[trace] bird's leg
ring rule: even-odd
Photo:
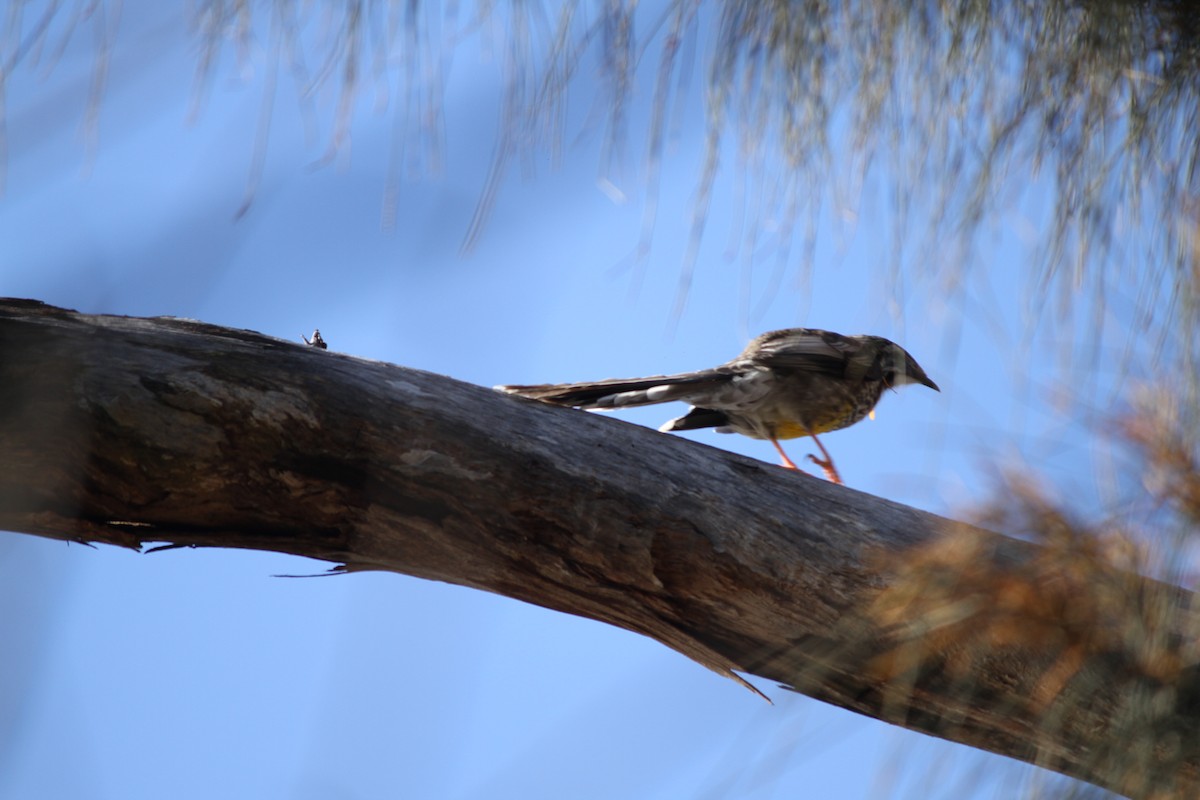
[[[791,460],[784,451],[778,441],[773,436],[770,440],[782,458],[782,465],[786,468],[796,470],[800,470]]]
[[[827,479],[836,484],[842,484],[843,482],[834,464],[830,455],[818,438],[815,433],[809,430],[809,435],[817,445],[825,459],[819,459],[814,455],[810,454],[806,457],[822,469]]]

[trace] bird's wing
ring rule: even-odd
[[[687,401],[698,394],[705,395],[728,384],[734,374],[726,366],[712,369],[679,374],[630,379],[609,379],[600,381],[558,384],[496,386],[497,390],[559,405],[586,408],[611,408],[647,405],[680,400]]]
[[[864,343],[860,337],[850,337],[827,331],[808,329],[792,329],[765,334],[754,341],[735,363],[752,363],[773,369],[794,370],[826,375],[837,378],[882,379],[881,368],[873,354],[864,352]]]

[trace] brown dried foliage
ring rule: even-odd
[[[1054,726],[1062,720],[1060,701],[1068,705],[1099,689],[1126,697],[1114,706],[1112,733],[1123,743],[1139,743],[1125,768],[1142,796],[1173,796],[1172,763],[1162,753],[1172,747],[1158,719],[1175,708],[1200,662],[1200,632],[1176,585],[1186,573],[1186,552],[1200,524],[1200,478],[1196,436],[1178,413],[1180,392],[1155,387],[1134,389],[1132,410],[1112,427],[1132,449],[1138,497],[1118,514],[1094,523],[1084,522],[1029,477],[1010,478],[1003,491],[979,516],[983,525],[1019,536],[1035,544],[1021,556],[1003,555],[988,541],[961,529],[949,530],[941,540],[913,552],[902,564],[889,568],[894,580],[874,601],[873,616],[892,638],[893,646],[871,665],[899,703],[924,669],[940,669],[970,692],[985,663],[1018,651],[1038,670],[1025,681],[1022,716]],[[1101,662],[1120,665],[1121,685],[1096,685],[1091,666]],[[1123,757],[1124,747],[1115,746],[1097,758]],[[1167,578],[1167,583],[1147,579],[1147,574]]]

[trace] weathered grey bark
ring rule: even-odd
[[[739,671],[784,683],[820,700],[910,728],[1038,764],[1116,791],[1181,793],[1194,790],[1200,758],[1200,693],[1194,680],[1174,693],[1175,705],[1154,716],[1155,736],[1169,730],[1173,751],[1159,745],[1161,776],[1130,775],[1111,755],[1127,748],[1127,718],[1149,689],[1120,657],[1093,658],[1053,703],[1054,724],[1028,702],[1047,667],[1045,655],[1007,647],[966,681],[931,661],[897,687],[868,666],[891,645],[868,608],[892,577],[885,565],[944,532],[954,523],[825,481],[599,416],[538,404],[436,375],[191,321],[81,315],[30,301],[0,301],[0,529],[133,547],[152,542],[276,550],[342,564],[349,570],[381,569],[483,589],[643,633],[726,675]],[[1031,546],[965,526],[955,526],[954,536],[984,538],[995,559],[1022,559]],[[1176,607],[1191,607],[1188,593],[1147,581],[1145,587]]]

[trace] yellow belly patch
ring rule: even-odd
[[[810,430],[797,423],[788,422],[777,425],[773,428],[777,439],[792,439],[807,436],[811,433],[815,433],[819,434],[831,429],[819,427]]]
[[[844,415],[839,415],[818,420],[808,428],[796,422],[787,421],[775,424],[773,428],[776,439],[791,439],[803,437],[812,434],[822,434],[843,428],[860,418],[849,419]],[[873,410],[871,414],[873,419]]]

